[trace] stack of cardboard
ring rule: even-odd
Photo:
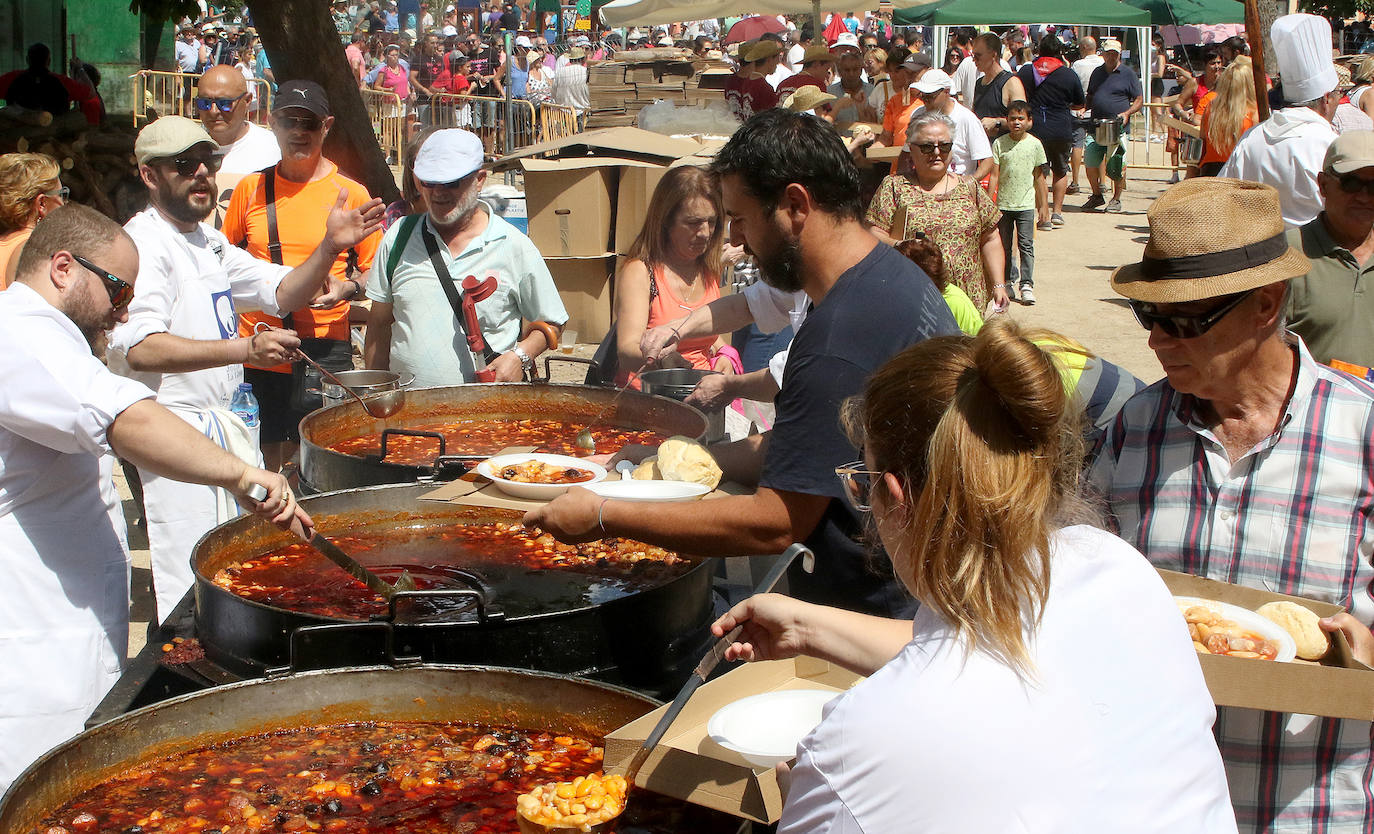
[[[618,256],[626,251],[640,231],[654,189],[671,164],[706,164],[713,148],[691,139],[672,138],[628,126],[584,132],[562,139],[530,146],[495,162],[494,171],[517,169],[523,172],[529,236],[544,257],[569,314],[568,328],[578,331],[580,342],[600,342],[610,327],[614,311],[613,278]]]
[[[590,68],[588,76],[591,108],[587,124],[587,129],[593,129],[634,124],[639,111],[656,100],[669,100],[680,106],[699,104],[723,99],[722,73],[729,75],[729,66],[722,61],[694,58],[688,53],[667,49],[648,52],[620,53],[615,61],[600,64]]]

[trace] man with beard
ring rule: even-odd
[[[840,429],[839,410],[846,398],[861,393],[867,375],[901,350],[931,336],[958,332],[954,319],[932,281],[909,260],[878,241],[864,225],[858,171],[834,128],[820,120],[774,108],[747,121],[718,153],[711,167],[719,175],[732,237],[758,260],[764,281],[782,293],[805,291],[813,308],[794,337],[776,401],[777,419],[771,432],[710,449],[728,480],[759,485],[755,493],[689,504],[663,505],[607,501],[579,487],[525,517],[525,524],[546,530],[564,541],[584,541],[620,535],[693,555],[726,556],[777,554],[793,542],[804,541],[818,555],[814,575],[795,569],[789,575],[789,594],[808,601],[889,616],[908,616],[915,604],[895,580],[885,554],[868,554],[861,543],[864,520],[844,499],[836,469],[861,457]]]
[[[344,206],[348,195],[340,190],[330,211],[323,240],[304,262],[294,269],[259,260],[238,248],[204,222],[214,207],[217,146],[199,123],[178,117],[164,117],[142,128],[134,150],[152,205],[125,224],[138,249],[142,280],[125,321],[110,336],[110,368],[139,380],[157,392],[158,401],[219,445],[257,461],[259,453],[246,426],[226,409],[243,378],[243,363],[267,367],[286,361],[301,344],[292,331],[272,330],[239,339],[236,309],[260,309],[278,316],[314,303],[329,307],[353,291],[353,284],[330,278],[329,271],[339,253],[361,242],[379,226],[384,209],[379,199],[351,211]],[[141,468],[159,622],[165,619],[193,582],[188,555],[200,535],[237,513],[228,496],[211,487],[190,487]],[[328,280],[329,292],[319,294]]]
[[[0,296],[0,556],[10,590],[0,612],[0,792],[39,755],[82,729],[84,721],[118,676],[128,645],[130,567],[123,514],[110,476],[114,453],[166,478],[219,486],[265,517],[281,522],[297,519],[309,526],[281,476],[248,466],[217,447],[153,401],[154,393],[141,383],[111,374],[92,351],[105,330],[126,319],[140,260],[135,244],[117,224],[89,208],[70,204],[52,211],[30,236],[19,261],[16,282]],[[268,488],[268,497],[260,504],[245,497],[253,484]]]
[[[415,185],[426,197],[427,214],[409,216],[388,229],[373,259],[374,273],[367,282],[367,295],[372,301],[364,352],[367,367],[414,375],[416,386],[454,385],[476,380],[476,363],[467,342],[457,302],[460,282],[467,276],[495,277],[497,290],[475,305],[482,334],[489,347],[500,355],[488,364],[498,382],[521,381],[541,352],[553,346],[540,327],[522,334],[522,321],[546,323],[560,329],[568,317],[550,273],[534,244],[477,198],[487,180],[481,142],[470,130],[444,129],[429,136],[416,154],[413,170]]]
[[[322,147],[334,121],[327,96],[319,85],[311,81],[290,81],[283,84],[274,100],[271,130],[280,147],[281,160],[275,166],[241,179],[228,206],[223,227],[224,236],[257,258],[295,267],[308,259],[325,233],[325,221],[341,190],[347,192],[346,208],[357,209],[371,199],[365,187],[340,173],[337,166],[323,156]],[[361,278],[369,268],[381,235],[380,231],[337,255],[330,267],[331,277],[347,286],[342,298],[331,306],[313,305],[280,319],[265,313],[245,313],[239,321],[239,336],[249,338],[265,325],[292,330],[302,339],[302,351],[331,372],[352,370],[349,316],[351,299],[362,300]],[[321,384],[316,372],[294,373],[291,363],[267,367],[248,366],[243,374],[261,405],[261,446],[268,469],[277,470],[296,453],[299,420],[323,404],[319,395],[310,393]]]

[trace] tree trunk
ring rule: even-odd
[[[371,194],[390,202],[399,198],[399,191],[383,154],[330,15],[329,6],[319,0],[247,0],[254,24],[270,56],[272,71],[279,84],[288,80],[308,79],[319,83],[327,92],[335,121],[324,148],[326,156],[346,174],[365,185]]]
[[[1271,34],[1273,23],[1278,17],[1288,14],[1288,0],[1257,0],[1257,4],[1263,36],[1263,45],[1266,70],[1270,76],[1277,74],[1277,63],[1275,59]]]

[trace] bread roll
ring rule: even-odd
[[[1279,625],[1293,637],[1297,647],[1297,657],[1308,660],[1317,660],[1326,654],[1329,648],[1329,640],[1326,633],[1321,630],[1318,616],[1311,610],[1301,605],[1286,600],[1267,603],[1258,609],[1257,613]]]
[[[661,480],[662,476],[657,465],[658,460],[657,456],[652,456],[647,458],[637,467],[631,473],[631,478],[637,480]]]
[[[658,467],[665,479],[699,484],[714,490],[720,482],[722,471],[706,448],[696,441],[682,436],[674,436],[663,442],[658,449]]]

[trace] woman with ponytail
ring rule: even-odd
[[[899,579],[922,605],[913,622],[882,619],[768,594],[745,600],[712,625],[716,635],[744,626],[727,659],[759,660],[811,654],[869,677],[827,705],[822,723],[801,742],[779,831],[794,832],[1235,832],[1225,775],[1211,732],[1214,713],[1183,619],[1155,570],[1124,541],[1079,521],[1090,516],[1077,494],[1082,452],[1079,417],[1052,357],[1000,317],[986,324],[977,336],[934,337],[899,354],[869,379],[862,400],[847,403],[844,424],[865,459],[836,470],[848,498],[871,518]]]

